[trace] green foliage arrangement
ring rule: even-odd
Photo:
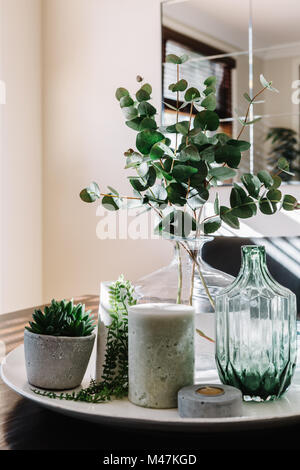
[[[128,307],[136,304],[133,287],[129,281],[125,281],[122,275],[116,282],[111,285],[109,294],[111,309],[110,313],[112,321],[108,329],[105,363],[103,369],[102,381],[98,383],[93,379],[88,387],[80,390],[79,392],[65,393],[58,394],[53,392],[34,390],[36,394],[56,399],[61,399],[94,403],[105,403],[115,398],[120,399],[128,395]]]
[[[297,137],[297,133],[293,129],[278,127],[273,127],[269,129],[265,140],[270,140],[272,148],[271,147],[270,156],[268,162],[270,166],[274,166],[278,160],[284,158],[289,164],[290,168],[290,172],[283,173],[282,178],[285,181],[290,181],[293,177],[293,173],[296,173],[298,177],[297,180],[300,178],[300,156],[299,143]]]
[[[234,229],[240,229],[240,219],[252,218],[259,211],[264,214],[271,215],[282,209],[289,211],[300,209],[299,201],[292,195],[283,195],[279,188],[282,182],[280,175],[291,173],[288,159],[280,158],[271,172],[263,170],[256,174],[248,173],[242,174],[239,183],[233,182],[228,205],[220,205],[217,190],[214,201],[214,215],[202,218],[203,208],[209,199],[211,189],[229,179],[236,179],[243,153],[250,148],[249,142],[240,139],[245,127],[253,124],[261,118],[250,119],[252,107],[260,95],[265,91],[278,92],[261,74],[260,79],[262,89],[252,98],[247,93],[243,95],[247,103],[245,118],[239,118],[241,130],[235,139],[222,132],[218,132],[220,120],[216,110],[216,77],[210,76],[203,82],[203,90],[188,86],[188,82],[180,76],[180,65],[190,59],[185,55],[179,57],[171,53],[166,57],[166,61],[173,64],[177,71],[177,81],[168,87],[176,96],[176,107],[165,103],[169,107],[175,112],[175,121],[172,125],[160,127],[156,120],[157,111],[151,103],[152,88],[149,83],[143,83],[142,77],[137,77],[139,88],[133,98],[123,86],[117,89],[116,96],[128,127],[136,132],[136,149],[131,148],[125,152],[126,163],[125,168],[136,172],[128,178],[134,192],[132,196],[121,196],[117,190],[109,186],[107,193],[102,193],[97,183],[93,182],[81,191],[80,198],[87,203],[92,203],[100,199],[106,208],[113,211],[132,207],[155,211],[159,218],[155,231],[163,236],[172,236],[181,237],[177,243],[180,257],[180,248],[187,251],[193,262],[193,272],[191,281],[190,304],[192,304],[195,271],[196,269],[211,304],[214,309],[214,301],[209,291],[197,260],[197,253],[189,248],[182,237],[188,237],[192,233],[197,238],[201,233],[211,234],[219,230],[223,223]],[[181,265],[179,261],[178,270],[178,288],[177,303],[181,303],[182,289]],[[180,110],[189,106],[189,119],[183,121],[179,119]],[[175,142],[173,146],[170,138],[173,134]]]
[[[247,173],[242,175],[239,183],[234,183],[230,195],[230,206],[220,206],[217,194],[215,201],[215,215],[201,219],[202,210],[209,197],[211,188],[226,180],[236,178],[243,153],[250,148],[250,144],[241,138],[244,128],[252,124],[260,118],[249,121],[250,109],[255,103],[258,96],[266,90],[278,92],[261,74],[262,89],[252,98],[245,92],[244,97],[248,104],[245,118],[239,120],[242,128],[235,140],[224,133],[218,131],[220,121],[216,110],[216,77],[212,76],[205,79],[203,90],[188,86],[187,81],[179,76],[180,65],[189,59],[186,55],[181,57],[171,54],[165,60],[177,67],[177,82],[170,84],[169,88],[176,96],[177,107],[166,104],[176,112],[176,122],[172,125],[160,128],[156,121],[157,109],[150,103],[152,91],[151,85],[147,83],[141,85],[142,78],[138,76],[139,88],[133,98],[126,88],[117,88],[116,96],[125,117],[125,123],[131,129],[137,132],[136,141],[136,150],[130,149],[125,152],[126,162],[125,168],[136,171],[136,175],[129,176],[129,181],[133,189],[133,197],[121,196],[115,189],[108,187],[107,193],[101,193],[98,184],[94,182],[80,192],[80,198],[89,204],[102,197],[102,203],[106,208],[114,211],[123,208],[131,207],[132,199],[136,205],[155,210],[161,219],[156,229],[157,232],[188,236],[190,230],[210,234],[216,232],[224,223],[235,229],[239,228],[240,224],[239,220],[253,217],[259,211],[267,215],[273,214],[282,208],[289,211],[300,208],[297,199],[291,195],[282,195],[280,189],[282,173],[290,173],[289,161],[281,157],[271,173],[264,170],[254,174]],[[189,120],[179,121],[179,110],[188,105],[190,110]],[[184,94],[184,103],[179,107],[179,93]],[[175,146],[171,147],[170,134],[175,134]],[[179,225],[181,231],[175,233]],[[198,111],[193,119],[194,110]]]
[[[52,300],[51,305],[45,307],[44,312],[39,309],[34,312],[33,317],[33,321],[28,323],[30,326],[25,328],[29,331],[41,335],[76,337],[88,336],[92,334],[95,326],[91,315],[91,311],[85,311],[85,305],[81,304],[74,305],[73,300],[69,301],[63,300],[59,302],[55,300]]]

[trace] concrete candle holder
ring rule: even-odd
[[[188,386],[181,389],[178,394],[178,407],[179,415],[183,418],[212,418],[242,416],[242,394],[240,390],[231,386],[220,384],[195,384],[197,385]]]
[[[193,383],[194,367],[194,309],[188,305],[150,303],[136,305],[129,308],[128,334],[129,346],[129,400],[136,405],[152,408],[176,408],[178,390]]]

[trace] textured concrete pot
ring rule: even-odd
[[[91,355],[95,339],[95,335],[80,337],[60,337],[44,335],[39,335],[25,330],[24,337],[25,360],[28,380],[30,384],[40,388],[51,390],[65,390],[78,387],[81,383],[87,368],[88,363]]]

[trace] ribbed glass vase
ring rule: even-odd
[[[223,383],[237,387],[242,391],[245,400],[261,401],[272,400],[281,396],[290,384],[297,360],[296,297],[292,292],[278,284],[272,277],[267,268],[265,250],[264,246],[243,246],[242,251],[242,264],[240,272],[235,281],[216,297],[216,361],[220,379]]]
[[[215,369],[215,315],[213,306],[216,294],[231,283],[235,279],[228,274],[215,269],[202,260],[202,249],[205,243],[212,241],[213,237],[202,236],[197,238],[189,238],[173,237],[168,239],[174,246],[174,256],[171,264],[144,277],[137,282],[135,288],[139,298],[139,302],[174,302],[193,305],[196,311],[195,324],[195,379],[204,370]],[[200,335],[196,330],[205,334],[209,339]]]

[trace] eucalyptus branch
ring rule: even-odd
[[[241,129],[238,135],[236,140],[239,140],[244,130],[245,126],[247,123],[248,118],[251,106],[253,106],[253,103],[257,97],[265,91],[268,87],[269,86],[266,86],[262,88],[249,102],[246,113],[244,121],[244,124]]]
[[[239,169],[243,153],[250,148],[250,143],[240,139],[245,126],[252,124],[255,120],[249,121],[250,110],[264,90],[277,91],[261,74],[260,81],[263,88],[252,98],[245,93],[248,105],[242,128],[236,140],[219,131],[220,117],[216,111],[217,103],[216,94],[217,78],[212,76],[206,79],[202,90],[188,86],[186,79],[180,79],[180,65],[188,60],[186,54],[180,57],[170,53],[166,58],[166,62],[176,66],[177,82],[170,84],[168,88],[173,92],[176,105],[167,104],[176,114],[176,122],[168,126],[160,126],[156,121],[157,111],[151,103],[152,86],[148,83],[141,84],[134,97],[123,87],[118,88],[115,95],[126,120],[126,125],[137,133],[135,138],[136,150],[130,149],[125,153],[127,168],[137,168],[139,176],[128,178],[135,193],[133,197],[118,195],[117,191],[111,190],[112,194],[101,194],[98,184],[94,182],[80,192],[80,197],[84,202],[91,203],[102,197],[102,204],[111,206],[111,210],[119,210],[126,205],[118,203],[121,198],[139,200],[144,205],[157,213],[160,219],[156,228],[159,233],[170,233],[178,237],[189,236],[185,229],[177,221],[191,222],[196,231],[196,239],[200,234],[200,227],[204,234],[214,234],[224,223],[234,229],[240,228],[240,219],[250,218],[256,215],[258,208],[262,214],[271,215],[282,208],[288,211],[299,209],[300,205],[295,196],[284,194],[278,189],[281,183],[280,173],[291,174],[288,159],[280,158],[277,163],[278,171],[273,175],[266,170],[259,171],[257,175],[248,173],[242,174],[240,184],[234,184],[230,193],[230,207],[215,202],[215,216],[205,217],[200,225],[202,210],[197,214],[196,209],[203,206],[209,200],[212,180],[220,182],[235,178]],[[199,271],[200,278],[212,306],[214,305],[196,256],[181,241],[180,246],[186,249],[193,262],[193,269],[191,283],[190,302],[192,297],[195,270]],[[184,105],[189,104],[189,120],[179,120],[180,109],[179,100],[179,92],[184,92]],[[165,205],[169,207],[172,218],[169,224],[163,224],[164,212],[161,208]],[[198,101],[202,109],[195,116],[192,123],[193,104]],[[172,149],[170,136],[175,134],[176,142]],[[138,83],[144,80],[139,77]]]
[[[139,200],[141,199],[137,197],[123,196],[111,194],[100,193],[100,196],[105,197],[120,199],[135,200]]]
[[[179,92],[177,89],[176,96],[176,125],[178,124],[179,120]],[[175,140],[175,148],[174,153],[175,157],[176,157],[178,146],[178,134],[176,131]],[[177,83],[179,80],[179,64],[177,64]],[[176,159],[173,159],[171,167],[171,171],[173,171],[175,160]]]

